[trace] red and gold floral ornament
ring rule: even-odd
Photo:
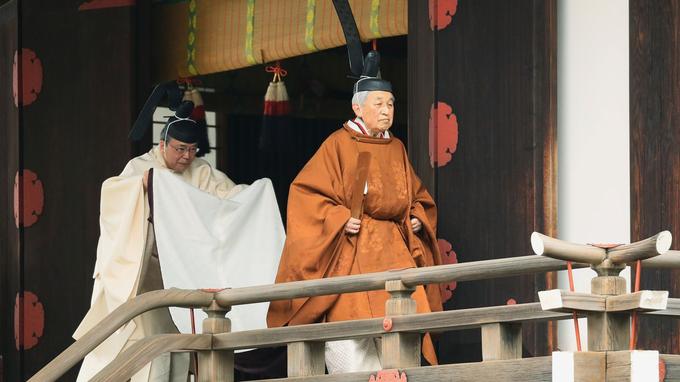
[[[429,124],[429,151],[430,163],[432,167],[441,167],[450,162],[457,148],[459,131],[457,118],[453,111],[451,106],[444,102],[438,102],[437,105],[431,105]]]
[[[17,172],[15,176],[14,189],[14,214],[15,224],[17,228],[22,227],[30,227],[38,221],[43,212],[44,204],[44,191],[42,181],[38,178],[37,174],[30,170],[24,169],[21,173]],[[23,184],[21,194],[19,185]],[[23,207],[23,211],[19,210]]]
[[[17,108],[20,105],[27,106],[36,101],[42,89],[43,77],[43,69],[41,61],[33,50],[26,48],[22,48],[21,55],[21,67],[22,85],[21,94],[19,94],[19,52],[15,51],[13,66],[13,93],[14,103]]]
[[[453,249],[451,244],[447,240],[443,239],[438,239],[438,245],[441,255],[443,264],[454,264],[458,263],[457,254]],[[440,284],[440,290],[442,298],[442,302],[445,302],[451,299],[455,290],[457,286],[457,281],[450,281],[452,282]]]
[[[458,0],[429,0],[428,4],[429,12],[430,26],[433,31],[436,29],[441,30],[451,24],[453,16],[454,16],[457,10]]]
[[[44,332],[45,314],[43,305],[39,300],[36,294],[29,291],[24,291],[23,294],[17,293],[15,302],[14,313],[14,332],[16,349],[19,350],[23,349],[26,350],[33,348],[38,344]]]

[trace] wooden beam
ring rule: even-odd
[[[668,298],[668,291],[640,291],[635,293],[613,296],[608,296],[606,299],[606,311],[610,312],[633,311],[631,310],[644,311],[658,311],[666,309]]]
[[[668,298],[668,291],[642,291],[630,294],[606,296],[602,295],[572,292],[556,289],[555,290],[543,291],[539,291],[539,299],[541,303],[541,307],[545,310],[560,312],[570,312],[574,311],[591,312],[619,312],[636,310],[643,311],[649,311],[662,310],[666,309]]]
[[[601,382],[605,380],[606,372],[606,353],[602,352],[562,352],[558,351],[552,353],[552,370],[553,382]]]
[[[481,325],[502,322],[533,322],[570,319],[573,315],[565,313],[543,311],[539,303],[522,304],[455,310],[449,311],[392,317],[392,332],[436,332],[477,328]],[[384,333],[382,317],[374,319],[334,322],[322,324],[314,324],[265,329],[242,331],[214,335],[214,349],[241,349],[282,346],[292,342],[311,341],[329,341],[362,337],[378,337]]]
[[[673,317],[680,317],[680,299],[676,298],[667,298],[667,306],[665,310],[660,311],[644,312],[644,314],[653,315]]]
[[[299,377],[321,375],[325,374],[325,342],[294,342],[287,345],[287,373],[288,377]]]
[[[659,356],[660,360],[659,367],[659,379],[665,382],[676,381],[680,381],[680,355],[660,354]],[[661,377],[665,377],[662,380]]]
[[[587,311],[591,311],[604,312],[606,308],[606,297],[592,294],[572,292],[558,289],[539,292],[539,298],[541,306],[544,310],[560,312]]]
[[[171,306],[199,308],[209,306],[213,300],[214,293],[199,291],[173,289],[153,291],[134,297],[116,309],[96,326],[90,330],[81,338],[56,357],[32,377],[30,381],[47,381],[56,380],[72,367],[82,360],[85,356],[117,330],[135,317],[147,311],[157,308]]]
[[[531,242],[532,248],[535,254],[545,256],[556,259],[596,265],[601,263],[606,257],[606,252],[604,249],[588,245],[571,243],[550,237],[534,231],[531,236]]]
[[[537,382],[549,382],[553,380],[551,369],[552,357],[548,356],[513,360],[491,361],[455,364],[427,367],[409,368],[398,370],[406,374],[409,380],[421,382],[464,381],[483,381],[506,382],[528,381]],[[306,381],[335,382],[368,382],[371,376],[376,376],[377,372],[354,372],[352,373],[284,379],[272,379],[260,380],[251,382],[288,382],[295,381],[299,382]]]
[[[109,364],[105,367],[90,380],[92,382],[103,382],[126,381],[147,364],[163,353],[179,350],[199,350],[210,349],[212,340],[212,336],[208,334],[193,335],[191,334],[162,334],[144,338],[138,341],[121,353]],[[30,381],[40,382],[47,381],[54,381],[58,378],[46,377],[37,378],[35,375]]]
[[[638,260],[642,260],[654,257],[666,253],[670,248],[672,241],[672,234],[668,231],[663,231],[653,236],[634,243],[627,244],[612,248],[608,250],[608,259],[617,264],[633,263]]]
[[[632,351],[611,351],[607,352],[607,376],[606,381],[625,381],[636,382],[659,381],[659,351],[652,351],[634,350]]]
[[[481,329],[482,347],[482,359],[485,361],[499,360],[518,359],[522,358],[522,327],[521,323],[495,323],[482,325]]]
[[[288,299],[364,291],[379,290],[384,289],[385,282],[392,280],[400,280],[408,286],[443,283],[453,281],[467,281],[497,278],[560,270],[567,269],[566,262],[541,256],[520,256],[514,257],[418,268],[311,280],[222,290],[214,296],[221,306],[231,306]],[[572,266],[578,268],[588,267],[586,264],[577,263]]]
[[[670,269],[680,268],[680,251],[676,250],[670,250],[665,253],[651,258],[646,259],[642,261],[643,268],[672,268]]]

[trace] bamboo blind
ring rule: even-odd
[[[221,72],[314,52],[344,45],[345,39],[331,0],[189,0],[182,2],[156,3],[153,8],[153,63],[159,74],[158,80],[165,80],[177,77]],[[363,41],[367,41],[378,38],[408,34],[408,0],[349,0]]]

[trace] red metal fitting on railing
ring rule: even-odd
[[[385,317],[383,321],[383,329],[388,332],[392,330],[393,324],[392,320],[393,319]]]
[[[199,290],[209,293],[217,293],[229,288],[204,288]]]
[[[391,369],[387,370],[378,371],[376,375],[371,375],[368,382],[407,382],[407,376],[405,372],[400,372],[396,369]]]

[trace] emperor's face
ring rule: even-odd
[[[353,104],[352,107],[357,117],[361,117],[370,133],[376,134],[386,131],[392,126],[394,111],[394,97],[391,92],[383,91],[370,91],[362,105]]]

